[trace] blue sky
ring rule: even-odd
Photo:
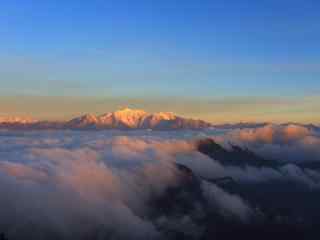
[[[160,98],[176,97],[198,99],[232,98],[236,97],[303,98],[319,95],[320,87],[320,1],[287,0],[277,1],[222,0],[176,1],[172,0],[152,1],[102,1],[95,0],[89,1],[71,0],[67,1],[3,0],[1,4],[0,19],[0,80],[1,84],[0,95],[5,96],[74,96],[144,98]]]

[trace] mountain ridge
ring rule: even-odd
[[[99,116],[85,115],[71,120],[66,124],[72,128],[90,127],[99,129],[102,128],[129,129],[157,129],[161,130],[168,129],[196,129],[207,128],[212,126],[212,124],[201,120],[190,119],[181,117],[174,114],[175,113],[168,112],[148,113],[143,110],[137,109],[126,108],[113,112],[107,113]]]
[[[172,112],[163,112],[149,113],[140,109],[123,108],[117,111],[104,113],[99,115],[90,114],[86,114],[64,121],[41,121],[26,117],[0,117],[0,129],[19,129],[30,130],[63,129],[88,130],[119,129],[138,129],[165,130],[170,130],[189,129],[193,130],[210,128],[231,130],[236,129],[253,129],[262,128],[271,125],[275,125],[289,127],[293,125],[299,127],[304,127],[310,130],[317,131],[320,129],[320,125],[311,124],[291,123],[291,122],[280,124],[266,123],[268,122],[254,123],[246,122],[222,124],[214,124],[201,120],[183,117],[176,115]]]
[[[202,120],[180,117],[171,112],[147,113],[145,110],[125,108],[120,110],[106,113],[101,115],[85,114],[67,121],[62,122],[48,121],[29,121],[21,119],[20,121],[1,121],[0,117],[0,127],[15,128],[49,129],[77,129],[81,130],[90,129],[146,129],[163,130],[186,129],[200,129],[212,127],[212,124]]]

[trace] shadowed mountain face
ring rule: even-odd
[[[273,186],[277,182],[266,184],[245,186],[234,181],[227,181],[226,183],[224,178],[218,179],[207,179],[194,175],[190,169],[182,165],[177,164],[177,169],[179,170],[181,179],[179,185],[167,189],[164,194],[150,202],[151,211],[151,215],[155,220],[156,225],[164,235],[166,239],[200,239],[204,240],[215,239],[299,239],[317,239],[320,233],[319,224],[313,221],[314,218],[319,219],[319,214],[312,214],[312,210],[317,212],[317,204],[320,199],[320,193],[311,193],[289,183],[281,183],[277,186]],[[245,222],[227,215],[221,210],[219,204],[210,202],[203,192],[204,186],[210,186],[214,188],[219,188],[231,195],[240,196],[247,201],[248,204],[256,208]],[[313,205],[313,207],[300,205],[304,202]],[[277,195],[278,201],[273,201],[273,194]],[[213,208],[209,206],[213,204],[218,204]],[[307,202],[304,198],[308,198]],[[298,219],[302,216],[303,219]]]
[[[224,165],[237,166],[246,167],[244,166],[265,167],[274,167],[278,166],[277,162],[273,161],[269,161],[257,155],[251,151],[234,145],[232,145],[230,150],[225,149],[220,145],[216,143],[213,139],[205,139],[198,141],[197,145],[198,151],[216,160]]]
[[[245,239],[281,239],[285,238],[292,239],[316,239],[320,236],[319,223],[316,219],[320,219],[320,212],[318,209],[318,203],[320,200],[320,191],[308,189],[294,181],[288,180],[274,180],[265,182],[245,184],[236,181],[220,182],[216,182],[221,188],[230,193],[238,195],[247,200],[249,204],[257,209],[259,209],[251,220],[249,224],[237,223],[220,218],[217,222],[214,216],[208,217],[206,224],[214,223],[214,227],[208,229],[203,239],[211,239],[214,235],[220,239],[232,239],[236,238]],[[204,139],[197,142],[198,151],[206,155],[225,166],[232,167],[248,168],[252,167],[260,169],[271,169],[278,171],[289,164],[281,162],[265,159],[250,151],[237,146],[231,145],[230,149],[226,149],[211,139]],[[313,167],[313,163],[308,164],[304,163],[296,163],[297,167],[306,170]],[[204,180],[212,182],[209,179]]]
[[[320,197],[320,191],[310,191],[290,181],[274,181],[263,183],[242,184],[229,177],[210,179],[195,175],[191,169],[178,163],[176,166],[180,176],[180,181],[178,185],[167,189],[164,194],[150,202],[153,218],[157,219],[157,225],[165,235],[166,239],[282,239],[316,239],[320,236],[319,223],[313,219],[320,219],[320,214],[318,210],[318,204]],[[285,165],[262,158],[250,151],[233,145],[229,151],[210,139],[204,139],[197,142],[198,151],[208,156],[226,166],[246,168],[250,167],[279,169]],[[247,202],[253,209],[250,213],[245,222],[229,216],[220,209],[219,203],[213,203],[209,201],[204,190],[206,186],[219,189],[233,196],[239,196]],[[213,208],[209,206],[213,204],[218,204]],[[171,219],[171,225],[165,220]],[[179,224],[188,226],[179,228]]]

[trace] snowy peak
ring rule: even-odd
[[[143,110],[137,109],[131,109],[127,107],[126,108],[119,110],[113,113],[117,116],[126,118],[127,117],[142,117],[148,114]]]
[[[124,109],[110,113],[105,114],[98,117],[102,125],[110,124],[114,126],[121,126],[129,128],[138,128],[143,120],[148,114],[145,111],[136,109],[124,108]]]
[[[102,129],[146,129],[159,130],[200,129],[211,128],[211,127],[219,129],[240,129],[244,128],[255,129],[261,129],[272,136],[279,127],[284,132],[284,136],[289,139],[298,138],[302,135],[309,134],[315,131],[320,131],[320,126],[309,124],[287,123],[278,125],[274,125],[266,123],[248,123],[230,124],[214,125],[205,121],[186,118],[178,116],[171,112],[146,113],[146,111],[138,109],[123,108],[123,109],[97,116],[92,114],[86,114],[82,116],[74,118],[69,121],[39,121],[24,117],[0,117],[0,129],[32,130],[65,129],[92,130],[91,129],[99,130]]]
[[[67,123],[70,128],[86,128],[93,127],[99,129],[108,129],[112,128],[117,129],[157,129],[161,130],[178,129],[185,129],[189,128],[194,129],[209,127],[212,125],[199,120],[186,119],[178,116],[171,112],[162,112],[151,114],[148,113],[143,110],[136,109],[125,108],[114,112],[107,113],[99,116],[87,115],[72,120]]]
[[[140,126],[144,118],[148,115],[145,111],[141,110],[135,110],[127,108],[124,109],[119,111],[114,112],[115,119],[119,122],[130,128],[136,128]]]
[[[75,118],[66,123],[66,125],[75,128],[88,127],[88,126],[97,124],[98,122],[98,121],[97,117],[91,114],[87,114],[80,117],[76,118]]]
[[[178,117],[177,116],[173,114],[175,113],[169,112],[158,112],[160,113],[156,113],[152,115],[153,119],[162,120],[174,120]]]
[[[1,117],[0,115],[0,123],[3,124],[27,124],[34,123],[37,121],[32,119],[31,118],[23,117]]]
[[[125,108],[117,111],[108,113],[98,116],[88,114],[78,117],[66,122],[34,121],[30,119],[14,118],[0,118],[0,127],[31,129],[77,129],[81,130],[90,129],[149,129],[162,130],[185,129],[199,129],[211,127],[211,124],[200,120],[189,119],[177,116],[171,112],[162,112],[151,114],[139,109]]]

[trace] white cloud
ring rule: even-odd
[[[225,166],[217,161],[197,152],[194,142],[199,136],[210,136],[213,132],[159,132],[135,131],[131,132],[113,131],[94,131],[90,132],[64,131],[35,131],[31,132],[8,132],[0,134],[0,201],[1,211],[0,228],[4,229],[13,240],[26,236],[36,239],[44,238],[46,234],[57,234],[57,238],[79,239],[89,233],[113,235],[118,238],[158,238],[161,234],[156,223],[147,217],[149,211],[148,200],[161,195],[169,187],[179,184],[179,175],[174,165],[175,161],[191,168],[196,175],[212,178],[230,176],[242,184],[266,182],[272,180],[291,179],[314,189],[319,186],[320,175],[318,171],[313,169],[302,169],[295,165],[287,165],[277,169],[266,168]],[[319,142],[317,134],[302,128],[290,128],[284,129],[270,125],[266,128],[254,130],[236,130],[214,137],[224,143],[230,140],[243,145],[247,145],[265,156],[294,156],[300,150],[299,160],[302,161],[305,156],[317,157]],[[211,206],[223,215],[247,221],[254,212],[246,200],[239,196],[231,194],[215,185],[203,184],[202,190]],[[186,218],[168,219],[163,225],[174,227],[180,222],[184,226],[190,226],[201,231],[186,215]],[[30,231],[34,225],[40,226],[37,231]]]

